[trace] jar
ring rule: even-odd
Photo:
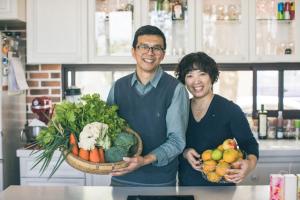
[[[81,89],[74,86],[72,86],[68,88],[65,91],[65,99],[70,102],[74,103],[78,103],[80,101],[81,95]]]

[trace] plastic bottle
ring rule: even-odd
[[[261,139],[267,139],[267,112],[268,111],[264,110],[264,106],[262,103],[261,108],[261,109],[258,114],[258,138]]]
[[[277,123],[276,138],[277,139],[283,139],[283,134],[284,136],[283,131],[283,118],[282,111],[278,111]]]

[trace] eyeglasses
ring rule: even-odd
[[[148,53],[151,50],[154,54],[158,55],[163,53],[164,51],[164,49],[160,46],[152,46],[152,47],[146,44],[140,44],[142,45],[138,45],[137,48],[137,50],[138,48],[140,52],[144,54],[144,53]]]

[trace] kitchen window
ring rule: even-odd
[[[238,104],[247,115],[256,116],[261,104],[264,104],[270,117],[277,117],[278,110],[283,110],[285,118],[300,118],[300,84],[296,84],[300,81],[300,63],[239,63],[227,64],[220,64],[220,74],[219,79],[214,86],[214,92],[221,95]],[[82,94],[95,93],[99,93],[102,99],[106,101],[110,88],[114,81],[134,71],[135,65],[108,65],[100,64],[98,65],[63,65],[62,70],[62,92],[66,88],[74,85],[81,88]],[[174,69],[177,65],[170,65],[164,64],[162,66],[166,72],[174,76]]]

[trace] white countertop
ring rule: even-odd
[[[299,156],[300,154],[300,140],[259,140],[259,150],[260,156],[282,156],[286,155],[293,156]]]
[[[128,195],[194,195],[195,200],[221,200],[219,199],[228,200],[264,200],[269,199],[269,185],[264,186],[259,186],[215,187],[139,187],[95,187],[86,186],[82,187],[55,187],[51,186],[47,187],[19,186],[11,186],[1,193],[0,194],[0,200],[126,200]]]

